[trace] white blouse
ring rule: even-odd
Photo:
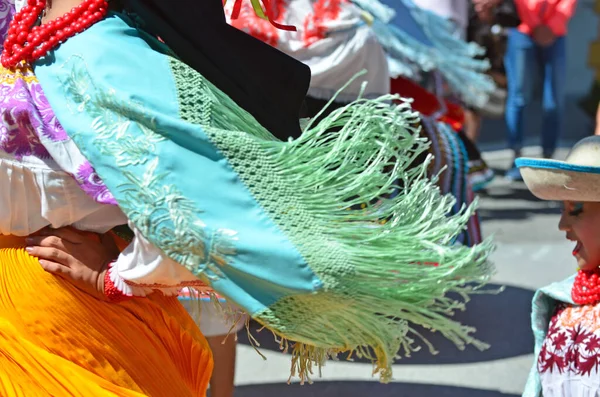
[[[19,161],[5,152],[0,151],[0,207],[2,211],[0,218],[0,234],[6,235],[27,236],[47,226],[58,228],[71,225],[80,230],[103,233],[118,225],[127,223],[127,218],[117,206],[111,205],[99,204],[82,190],[71,175],[59,168],[57,164],[51,159],[44,160],[29,156]]]

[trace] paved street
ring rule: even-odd
[[[289,367],[289,357],[279,353],[270,336],[261,333],[261,351],[267,358],[266,362],[248,345],[244,336],[240,336],[239,357],[237,372],[237,397],[328,396],[360,397],[364,396],[397,397],[477,397],[520,396],[533,358],[532,338],[529,323],[530,301],[536,288],[568,276],[575,268],[570,252],[573,247],[557,229],[559,208],[557,204],[539,201],[530,195],[523,184],[507,182],[498,177],[481,198],[481,214],[485,235],[495,235],[498,250],[492,255],[498,271],[493,280],[494,284],[507,286],[502,294],[476,296],[469,305],[467,313],[459,313],[458,318],[478,328],[478,337],[493,346],[483,353],[471,348],[461,352],[444,340],[431,338],[441,352],[435,357],[424,351],[398,363],[394,369],[395,382],[390,385],[379,385],[371,375],[371,364],[356,362],[334,362],[327,365],[321,378],[315,377],[315,384],[310,386],[286,385]],[[501,170],[508,168],[510,160],[507,152],[495,151],[485,155],[491,167]],[[537,154],[536,148],[531,148],[524,155]],[[562,150],[558,157],[567,154]]]

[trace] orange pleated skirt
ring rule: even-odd
[[[24,252],[22,239],[0,236],[0,397],[118,396],[177,397],[205,396],[213,365],[211,352],[206,341],[193,321],[175,297],[166,297],[158,293],[116,304],[102,302],[80,291],[67,282],[44,271],[37,260]]]

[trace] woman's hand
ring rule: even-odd
[[[547,47],[551,45],[556,41],[556,37],[551,29],[546,25],[539,25],[533,29],[532,36],[535,43],[543,47]]]
[[[83,232],[68,227],[59,229],[45,228],[27,239],[27,252],[33,256],[38,257],[41,265],[46,271],[66,279],[83,291],[100,299],[105,299],[104,288],[104,279],[110,262],[116,259],[119,254],[119,250],[110,236],[101,236],[93,233]]]
[[[502,0],[473,0],[474,5],[477,12],[486,11],[493,11],[493,9],[502,3]]]

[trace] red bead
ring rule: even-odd
[[[24,43],[27,39],[28,33],[24,31],[23,31],[19,33],[17,37],[17,41],[20,43]]]
[[[52,30],[45,28],[44,28],[41,33],[41,35],[45,41],[46,40],[52,35]]]
[[[59,38],[56,36],[52,36],[46,43],[50,45],[49,49],[50,49],[56,46],[59,42]]]
[[[32,57],[33,59],[37,59],[41,58],[44,54],[44,52],[40,49],[35,49],[32,53]]]
[[[50,42],[45,42],[41,44],[40,49],[45,53],[49,51],[51,49],[52,45]]]
[[[31,26],[32,25],[36,22],[37,18],[34,14],[30,15],[25,18],[24,19],[27,25]]]
[[[39,46],[40,45],[42,41],[42,37],[38,35],[37,35],[35,36],[34,36],[29,40],[28,41],[31,47],[35,48]]]
[[[574,302],[581,305],[592,304],[600,301],[600,278],[599,274],[600,270],[596,270],[594,271],[579,271],[575,279],[571,294]]]

